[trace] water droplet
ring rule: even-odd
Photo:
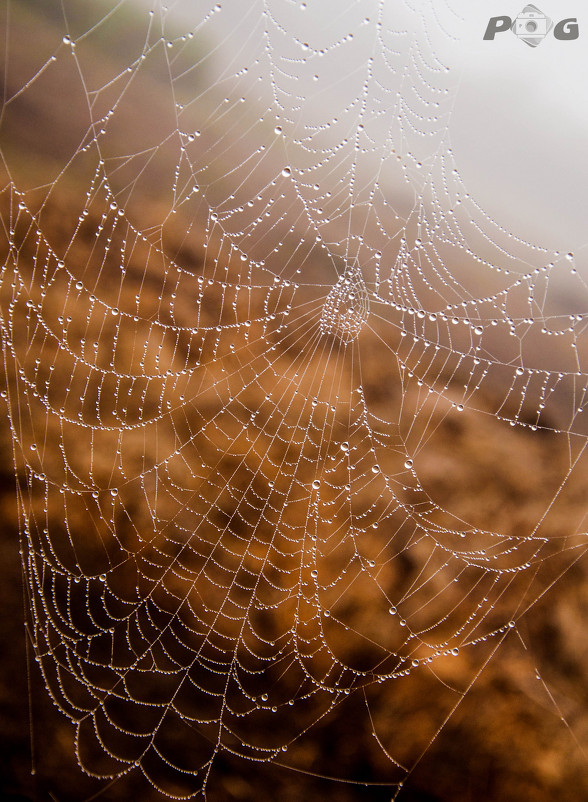
[[[317,491],[320,487],[320,480],[316,479],[318,480],[314,480],[312,484],[312,488]]]
[[[484,334],[483,333],[483,327],[481,326],[476,326],[474,330],[475,334],[480,335]]]
[[[291,175],[291,169],[289,166],[282,168],[282,176],[287,177]]]
[[[459,652],[459,649],[456,647],[451,650],[451,654],[454,656],[458,656]]]
[[[261,695],[261,700],[265,702],[266,701],[268,701],[268,697],[269,698],[267,693],[265,693]]]
[[[349,451],[349,444],[348,442],[345,442],[341,443],[340,447],[342,451],[347,452]]]
[[[411,469],[413,466],[413,460],[411,459],[407,459],[404,464],[404,467],[407,469]]]
[[[315,569],[314,568],[311,572],[311,577],[316,578],[318,577],[318,571]]]
[[[388,611],[390,615],[395,615],[397,614],[397,610],[396,608],[397,607],[391,606]]]

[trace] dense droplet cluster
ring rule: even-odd
[[[329,292],[324,304],[321,317],[320,325],[322,333],[334,335],[347,345],[357,338],[367,320],[369,312],[369,302],[367,290],[359,268],[355,267],[344,273]]]

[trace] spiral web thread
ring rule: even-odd
[[[586,547],[585,531],[552,518],[553,507],[584,453],[586,287],[572,255],[553,254],[503,229],[467,194],[448,140],[456,79],[439,54],[458,41],[460,20],[449,5],[425,2],[404,8],[398,27],[383,2],[348,3],[326,26],[324,4],[253,2],[244,15],[237,3],[104,4],[84,12],[73,2],[49,8],[42,47],[25,57],[17,45],[32,8],[12,8],[5,57],[7,92],[2,114],[3,193],[2,342],[22,527],[22,553],[36,657],[50,694],[75,726],[78,761],[90,775],[115,778],[137,769],[163,794],[186,799],[203,791],[219,754],[309,768],[298,745],[347,698],[427,672],[441,679],[449,661],[483,646],[492,652],[541,592],[540,571],[550,558],[575,557]],[[535,518],[494,530],[435,501],[423,478],[436,431],[472,415],[536,438],[548,431],[568,452],[568,465]],[[412,759],[370,709],[372,731],[391,765],[385,781],[399,787]],[[55,111],[48,127],[17,140],[25,105],[48,95]],[[31,148],[54,135],[48,165],[29,165],[17,148]],[[574,314],[559,305],[555,288],[562,276],[574,285]],[[387,628],[374,627],[378,611],[389,611]],[[468,684],[453,689],[455,706]]]

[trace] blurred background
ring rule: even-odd
[[[3,4],[3,105],[0,120],[4,382],[0,433],[2,529],[1,791],[8,800],[156,800],[198,792],[204,775],[189,775],[216,753],[206,792],[209,800],[307,799],[428,801],[588,799],[586,484],[585,368],[587,157],[582,17],[578,41],[545,40],[533,50],[509,32],[483,42],[488,17],[522,10],[461,3],[267,3],[22,2]],[[251,594],[261,605],[251,620],[251,643],[269,663],[259,684],[225,693],[227,704],[248,709],[220,750],[206,726],[183,726],[199,702],[177,701],[186,716],[161,723],[159,749],[187,770],[172,773],[147,756],[144,773],[130,770],[146,713],[137,705],[120,714],[118,731],[75,729],[72,721],[110,695],[113,666],[125,666],[127,695],[160,709],[165,660],[150,647],[151,665],[124,663],[153,626],[193,654],[211,610],[217,614],[205,666],[189,676],[209,694],[198,709],[214,708],[219,652],[238,640],[229,618],[220,623],[224,592],[236,606]],[[266,583],[264,593],[238,582],[234,555]],[[259,701],[268,686],[280,697],[278,722]],[[137,636],[115,605],[137,607]],[[318,602],[309,590],[311,560],[320,575]],[[330,682],[341,691],[334,706],[319,691]],[[300,700],[305,681],[317,685],[310,704]],[[356,296],[347,301],[337,291],[347,277]],[[250,652],[239,657],[245,672],[257,668]],[[81,772],[75,755],[91,770],[110,781]],[[553,2],[540,10],[559,22]],[[261,763],[256,748],[278,756]],[[297,653],[305,671],[283,657]]]

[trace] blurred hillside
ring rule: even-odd
[[[313,773],[379,782],[390,771],[370,732],[372,725],[391,754],[409,764],[427,746],[424,756],[400,797],[409,800],[535,800],[588,798],[583,750],[587,731],[585,667],[588,639],[583,622],[588,601],[585,564],[581,548],[536,564],[528,592],[520,589],[516,629],[460,651],[459,657],[441,658],[407,678],[365,688],[372,719],[366,718],[365,701],[355,695],[312,728],[292,753],[303,773],[221,757],[209,789],[209,800],[268,799],[278,793],[283,799],[319,799],[325,793],[342,800],[390,798],[390,789],[365,788],[351,784],[324,785]],[[428,425],[433,434],[418,466],[420,479],[438,504],[478,526],[497,531],[529,529],[542,516],[546,500],[553,497],[570,461],[566,439],[548,431],[539,434],[513,429],[487,414],[438,407]],[[18,554],[19,531],[12,478],[10,434],[5,421],[2,431],[4,460],[2,485],[4,581],[2,585],[2,615],[6,657],[2,660],[3,778],[5,792],[19,792],[31,799],[80,800],[88,797],[101,787],[84,778],[75,765],[72,728],[49,703],[23,634],[23,593]],[[417,396],[382,389],[378,368],[385,353],[380,351],[378,336],[362,333],[364,383],[375,415],[416,404]],[[368,583],[358,581],[346,594],[346,622],[359,632],[379,634],[389,628],[390,615]],[[585,469],[582,464],[572,474],[542,533],[559,540],[581,523],[585,507]],[[58,477],[64,423],[59,416],[40,414],[31,423],[45,430],[44,471]],[[103,562],[98,543],[89,542],[84,508],[69,502],[68,524],[84,553],[82,568],[92,575]],[[349,665],[369,665],[374,658],[362,643],[334,630],[330,642]],[[133,793],[152,798],[137,777],[131,775],[103,792],[103,799],[128,799]],[[391,562],[397,578],[391,581],[409,584],[422,569],[407,550]],[[29,776],[30,762],[27,674],[30,670],[36,776]],[[113,456],[107,448],[97,455],[93,469],[112,475]],[[127,465],[146,460],[145,446],[140,438],[126,453]],[[226,451],[215,471],[229,478],[235,469],[234,454]],[[507,594],[495,604],[492,613],[499,627],[511,602]],[[55,388],[68,383],[67,363],[56,357]],[[159,428],[159,450],[171,452],[176,433]],[[259,469],[252,455],[233,482],[245,481]],[[472,681],[473,685],[437,738],[434,733]],[[58,529],[62,509],[55,499],[50,510],[49,530]],[[205,407],[194,405],[193,431],[210,416]],[[135,502],[134,526],[149,528],[149,518]],[[262,408],[263,388],[253,389],[248,402],[251,409]],[[287,373],[296,355],[286,351],[280,358],[282,375]],[[26,334],[26,320],[13,317],[12,332]],[[50,297],[57,310],[68,308],[59,290]],[[19,387],[8,380],[11,404],[19,403]],[[27,239],[19,247],[21,267],[27,270]],[[32,495],[27,505],[35,513],[43,498]],[[69,214],[66,206],[50,208],[56,219]],[[543,587],[546,591],[524,616],[525,604],[541,595]],[[158,397],[146,398],[145,408],[157,408]],[[370,548],[377,554],[381,547],[377,533]],[[81,451],[75,473],[80,474],[84,459]],[[23,492],[28,492],[24,473],[19,474]],[[211,371],[227,369],[226,359]],[[31,348],[24,339],[15,349]],[[80,262],[88,260],[80,245]],[[456,585],[455,604],[462,594]],[[95,334],[86,328],[87,340]]]
[[[111,760],[85,730],[76,742],[73,727],[51,702],[34,656],[33,639],[52,694],[74,719],[121,687],[114,668],[123,666],[128,697],[163,709],[171,654],[184,667],[198,650],[213,668],[195,667],[189,677],[208,692],[177,701],[181,714],[159,725],[161,745],[190,769],[216,749],[210,727],[185,723],[194,709],[220,719],[217,678],[229,673],[219,654],[238,649],[246,692],[224,690],[235,735],[216,756],[206,796],[210,800],[389,800],[406,767],[416,764],[398,798],[402,802],[540,802],[588,799],[587,759],[588,567],[585,557],[586,465],[583,436],[569,434],[569,386],[564,386],[534,432],[511,387],[512,371],[499,371],[459,410],[467,371],[437,357],[420,370],[435,399],[424,396],[423,381],[401,373],[394,355],[403,352],[400,319],[388,311],[373,316],[349,348],[319,329],[332,275],[328,259],[294,225],[286,233],[303,244],[291,249],[287,263],[303,258],[304,274],[294,281],[244,259],[210,223],[205,202],[174,206],[171,170],[178,146],[158,147],[178,127],[155,59],[139,73],[101,143],[116,195],[93,178],[100,174],[87,98],[110,110],[114,96],[82,85],[64,38],[63,15],[55,5],[12,4],[5,75],[8,96],[0,126],[3,163],[0,248],[4,267],[0,289],[5,373],[0,448],[2,662],[0,666],[0,786],[6,798],[67,802],[164,798],[135,771],[111,784],[82,774],[75,759],[76,750],[97,773],[117,772],[121,758],[132,761],[150,717],[138,704],[127,708],[126,728],[103,736]],[[120,79],[119,44],[138,54],[146,39],[131,13],[100,29],[80,58],[92,63],[97,87]],[[193,127],[207,121],[192,158],[210,160],[210,198],[224,198],[222,149],[214,137],[238,118],[218,114],[218,99],[204,89]],[[67,2],[65,15],[74,37],[104,15],[103,7]],[[169,793],[189,793],[202,780],[168,775],[152,758],[148,768]],[[408,640],[401,616],[420,637],[408,642],[418,666],[382,683],[377,673],[395,672]],[[379,461],[376,467],[354,398],[359,372]],[[239,740],[261,750],[288,745],[270,764],[237,755]],[[320,571],[320,625],[311,588],[311,557]],[[14,95],[56,53],[55,71]],[[279,716],[257,702],[268,687],[277,696]],[[330,682],[344,691],[336,707],[320,688]],[[320,504],[308,489],[311,471],[319,471]],[[361,561],[349,533],[360,520]],[[186,69],[198,59],[196,44],[183,52]],[[406,444],[417,444],[414,466],[406,467]],[[451,533],[468,530],[470,553]],[[300,699],[305,684],[317,686],[309,702]],[[389,614],[389,599],[402,599],[396,617]],[[438,539],[420,536],[424,520]],[[220,615],[230,601],[233,618]],[[281,237],[288,215],[276,224]]]

